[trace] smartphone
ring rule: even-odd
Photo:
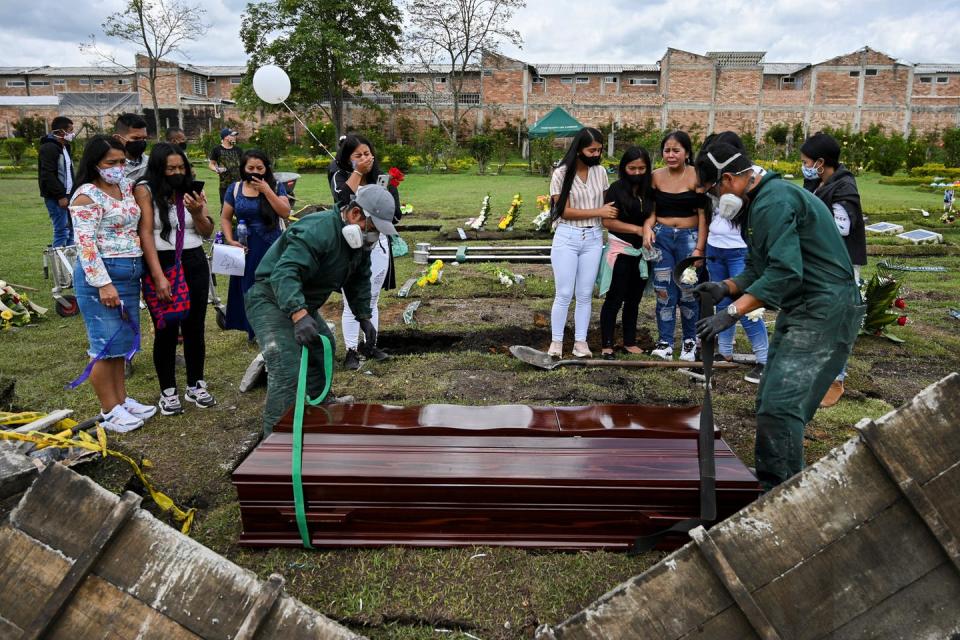
[[[388,174],[380,174],[377,178],[377,185],[381,187],[386,188],[388,185],[390,177]]]
[[[202,194],[205,182],[203,181],[194,180],[190,187],[190,193]]]

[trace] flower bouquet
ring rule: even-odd
[[[388,171],[390,178],[389,185],[396,188],[405,179],[405,175],[402,171],[395,167],[391,167]]]
[[[412,205],[408,203],[400,205],[401,214],[405,216],[409,215],[413,213],[414,209]]]
[[[886,338],[894,342],[905,342],[901,339],[886,332],[887,327],[895,323],[904,327],[909,321],[908,316],[903,313],[907,307],[906,301],[899,295],[902,285],[884,266],[878,265],[877,272],[867,284],[864,294],[866,309],[861,333],[867,335],[873,335]]]
[[[21,327],[41,318],[46,314],[47,309],[33,303],[26,294],[18,292],[4,281],[0,280],[0,330],[9,331],[12,327]]]
[[[467,221],[467,226],[474,230],[481,230],[485,224],[490,211],[490,194],[488,193],[484,198],[482,203],[480,212],[477,217]]]
[[[524,276],[515,273],[503,267],[498,267],[495,272],[495,275],[500,283],[507,288],[511,288],[515,284],[522,287],[525,283],[525,279]]]
[[[421,276],[416,283],[418,286],[423,287],[429,284],[438,284],[442,277],[443,261],[441,260],[435,260],[428,268],[424,270]]]
[[[516,193],[512,199],[510,207],[505,215],[500,220],[498,224],[498,228],[500,231],[511,230],[520,212],[523,202],[519,193]]]
[[[545,231],[550,228],[550,212],[551,202],[549,196],[539,195],[536,200],[538,206],[539,212],[532,222],[533,226],[536,231]]]

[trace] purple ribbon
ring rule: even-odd
[[[130,349],[124,357],[127,361],[131,361],[139,348],[140,344],[140,333],[136,325],[132,320],[126,310],[122,301],[121,302],[118,309],[122,323],[115,333],[111,336],[101,351],[88,364],[80,375],[65,387],[69,389],[74,389],[81,384],[89,377],[96,362],[105,359],[106,356],[115,340],[127,326],[133,331],[134,336],[134,340]]]

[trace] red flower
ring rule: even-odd
[[[388,172],[391,177],[390,186],[396,187],[406,178],[402,171],[395,167],[391,167]]]
[[[906,316],[899,316],[897,320],[898,325],[902,326],[906,325],[908,321],[908,317]]]
[[[893,303],[896,308],[901,309],[906,309],[906,303],[904,299],[899,297],[895,299],[894,303]]]

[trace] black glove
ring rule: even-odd
[[[739,318],[731,315],[725,310],[708,317],[700,319],[696,324],[697,334],[701,341],[708,341],[713,339],[723,331],[735,325]],[[718,284],[716,283],[705,283],[708,284]]]
[[[318,328],[317,323],[309,312],[299,320],[294,323],[294,334],[297,343],[302,346],[307,346],[313,343],[319,339]]]
[[[718,282],[713,281],[700,284],[693,288],[693,293],[702,297],[705,296],[712,300],[712,304],[715,306],[724,298],[730,296],[730,290],[728,285],[723,281]]]
[[[366,348],[369,349],[376,346],[378,333],[377,330],[370,319],[359,320],[359,325],[364,335]]]

